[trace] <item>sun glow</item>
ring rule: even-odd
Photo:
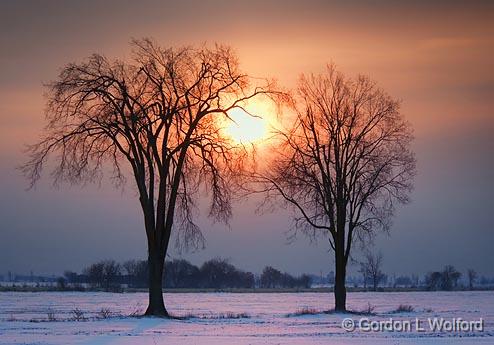
[[[228,112],[228,114],[231,119],[227,120],[223,129],[226,135],[239,144],[250,144],[259,143],[268,139],[270,124],[267,117],[267,114],[263,112],[262,113],[255,111],[251,112],[256,116],[251,115],[240,108],[236,108]]]

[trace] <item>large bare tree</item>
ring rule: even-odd
[[[314,238],[322,235],[329,240],[335,259],[335,310],[346,310],[346,269],[352,246],[356,239],[366,240],[377,229],[388,229],[396,203],[408,203],[415,169],[415,158],[411,150],[412,130],[399,111],[399,104],[367,77],[359,76],[355,79],[347,78],[330,65],[324,75],[301,76],[295,100],[295,120],[290,128],[280,131],[283,143],[274,155],[274,161],[266,170],[256,175],[256,180],[263,186],[261,190],[267,193],[268,200],[282,200],[296,209],[295,228]]]
[[[77,183],[99,179],[107,168],[111,166],[116,184],[122,183],[129,174],[135,181],[143,214],[148,247],[149,283],[149,305],[145,314],[167,316],[162,293],[162,278],[165,259],[173,228],[179,245],[202,245],[203,237],[192,216],[195,200],[203,184],[211,197],[209,215],[219,220],[227,220],[231,215],[232,180],[241,168],[237,154],[243,154],[230,140],[222,135],[221,125],[231,109],[243,107],[248,100],[262,95],[273,96],[272,82],[256,79],[256,86],[251,78],[240,71],[236,57],[228,47],[218,46],[214,48],[163,48],[148,39],[133,42],[133,53],[130,61],[110,60],[96,53],[85,62],[64,66],[57,80],[49,84],[45,132],[38,143],[30,147],[30,159],[22,168],[33,185],[39,179],[42,169],[51,154],[56,165],[52,173],[56,182]]]

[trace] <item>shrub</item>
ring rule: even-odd
[[[101,308],[101,309],[98,313],[98,317],[103,319],[107,319],[107,318],[111,317],[112,313],[109,308]]]
[[[48,321],[52,322],[55,321],[56,321],[55,312],[53,310],[49,310],[47,313],[47,317]]]
[[[414,307],[410,305],[402,304],[400,304],[396,310],[394,310],[395,313],[406,312],[412,312],[414,311]]]
[[[293,314],[294,316],[303,315],[310,315],[317,314],[318,312],[316,309],[305,306],[304,307],[297,309],[297,311]]]
[[[77,321],[84,321],[85,319],[83,311],[82,311],[78,308],[76,308],[72,310],[72,316],[73,314],[72,320]]]
[[[373,306],[368,302],[367,308],[366,308],[358,312],[365,315],[372,315],[374,311],[375,307],[376,306]]]

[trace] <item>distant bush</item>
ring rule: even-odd
[[[137,303],[134,308],[134,309],[129,315],[129,317],[140,317],[143,313],[144,311],[140,303]]]
[[[55,312],[53,310],[49,310],[47,313],[47,317],[48,321],[52,322],[55,321],[56,321]]]
[[[321,312],[313,308],[305,306],[304,307],[297,309],[295,313],[291,313],[286,315],[288,317],[294,316],[313,315],[318,314]]]
[[[368,301],[367,307],[363,309],[356,313],[358,313],[364,315],[373,315],[374,313],[375,306],[371,305]]]
[[[402,304],[400,304],[397,309],[396,308],[393,312],[397,313],[406,312],[412,312],[414,311],[414,307],[410,305]]]
[[[99,318],[106,319],[112,316],[112,312],[107,308],[101,308],[99,312],[98,311],[98,316]]]
[[[77,321],[85,321],[86,319],[84,315],[83,311],[78,308],[76,308],[72,310],[72,320]]]
[[[244,312],[238,313],[231,312],[228,312],[220,314],[216,315],[212,315],[214,316],[211,318],[218,319],[237,319],[250,318],[250,316],[249,314]]]

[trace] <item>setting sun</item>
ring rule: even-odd
[[[256,143],[267,139],[269,130],[269,125],[264,114],[254,116],[249,114],[240,108],[237,108],[232,110],[228,113],[231,119],[226,123],[224,128],[225,134],[237,143],[246,144]]]

